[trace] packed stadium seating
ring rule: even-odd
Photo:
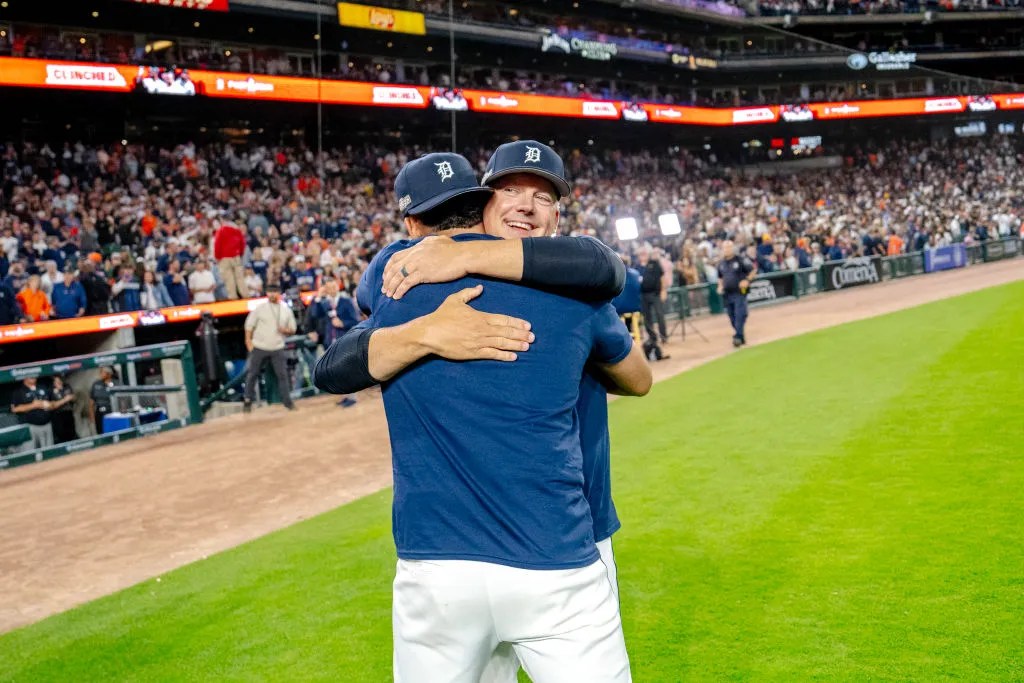
[[[78,273],[90,298],[87,312],[189,303],[202,284],[191,281],[197,264],[213,260],[212,232],[224,221],[233,221],[247,231],[247,287],[257,296],[268,278],[297,293],[315,290],[324,275],[334,274],[351,293],[368,261],[383,246],[402,235],[390,190],[397,168],[423,150],[347,149],[326,151],[320,159],[311,149],[255,146],[243,150],[229,145],[196,146],[189,143],[170,148],[114,144],[104,146],[8,144],[2,147],[3,183],[0,193],[0,276],[13,295],[36,289],[28,276],[39,274],[39,290],[48,296],[66,268]],[[1024,212],[1017,193],[1024,180],[1024,154],[1019,140],[997,143],[969,141],[938,145],[915,142],[892,143],[875,149],[849,148],[840,168],[781,176],[746,176],[741,167],[728,167],[711,155],[700,157],[682,150],[666,155],[563,150],[577,188],[565,206],[560,230],[567,234],[592,234],[628,254],[639,242],[619,242],[613,228],[616,217],[635,216],[642,228],[641,239],[663,246],[677,265],[678,283],[695,284],[713,276],[717,242],[728,235],[750,245],[762,271],[805,267],[864,253],[897,254],[958,241],[970,242],[1019,233]],[[120,297],[119,281],[142,283],[152,271],[158,296],[135,298]],[[685,229],[678,238],[663,238],[657,230],[657,214],[677,212]],[[26,318],[48,308],[26,303],[33,293],[18,297],[23,309],[8,314]],[[485,149],[467,152],[480,169],[487,158]],[[108,284],[97,286],[93,270]]]

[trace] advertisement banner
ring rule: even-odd
[[[650,122],[713,126],[730,126],[738,124],[734,115],[737,110],[725,108],[693,107],[674,105],[642,104],[647,111]],[[748,117],[740,123],[756,123],[759,122]],[[762,110],[759,116],[765,116]]]
[[[982,243],[984,257],[984,261],[989,262],[1017,256],[1020,251],[1020,242],[1015,238],[1007,238],[1009,239],[992,240]]]
[[[622,117],[621,105],[615,102],[519,93],[466,89],[461,92],[471,111],[484,112],[583,118],[607,119],[612,120]]]
[[[955,244],[953,245],[940,247],[933,249],[926,249],[924,253],[925,272],[933,272],[954,269],[963,267],[967,265],[967,251],[965,245],[961,244]]]
[[[870,100],[849,102],[813,103],[809,105],[815,118],[825,120],[930,114],[951,113],[960,113],[966,109],[967,97],[944,97],[940,98],[909,98],[889,100]]]
[[[877,257],[857,257],[835,262],[828,262],[823,265],[826,291],[835,291],[852,287],[881,282],[881,258]]]
[[[999,110],[1007,110],[1024,109],[1024,94],[1017,94],[995,95],[991,97]]]
[[[382,31],[420,35],[426,35],[425,18],[422,13],[367,5],[341,2],[337,4],[338,16],[340,25],[357,28]]]
[[[138,324],[152,325],[152,316],[146,316],[142,311],[112,314],[0,326],[0,344],[90,333],[111,331],[126,327],[134,327]],[[159,313],[165,322],[197,321],[206,310],[216,317],[246,314],[265,299],[248,299],[246,300],[231,300],[212,303],[173,307],[160,309]]]
[[[0,85],[114,92],[159,96],[174,95],[277,101],[318,102],[341,105],[398,107],[418,109],[434,108],[446,110],[617,120],[708,126],[725,126],[935,114],[966,112],[970,103],[977,107],[992,102],[1000,109],[1024,109],[1024,95],[995,94],[990,96],[923,98],[817,103],[807,105],[718,108],[607,101],[514,92],[449,89],[297,77],[273,76],[152,66],[65,62],[0,56]]]
[[[563,54],[572,54],[596,61],[608,61],[618,55],[618,46],[614,43],[590,40],[576,36],[564,36],[550,30],[547,35],[542,36],[540,48],[542,52],[557,52]]]
[[[911,52],[871,52],[867,54],[857,53],[850,54],[846,61],[848,68],[855,70],[862,70],[873,64],[876,71],[892,71],[909,70],[917,61],[917,53]]]
[[[0,85],[22,86],[161,95],[168,94],[279,101],[314,102],[320,100],[329,104],[422,108],[428,107],[430,87],[383,85],[365,82],[322,80],[311,78],[238,74],[231,72],[163,68],[157,67],[92,64],[0,57]]]
[[[226,12],[229,11],[229,0],[129,0],[137,4],[186,9],[203,10]]]
[[[757,278],[751,282],[747,297],[748,304],[753,305],[765,304],[790,298],[795,296],[794,275],[788,273]]]
[[[216,318],[237,315],[246,315],[261,303],[266,302],[266,298],[227,300],[210,303],[170,307],[152,311],[142,311],[121,313],[0,326],[0,345],[23,341],[110,331],[125,327],[150,326],[181,322],[198,321],[206,311]],[[315,295],[315,291],[301,294],[302,303],[308,305]]]
[[[705,69],[715,69],[719,68],[719,63],[716,59],[705,57],[700,57],[690,54],[685,54],[673,53],[668,56],[668,60],[672,65],[685,68],[692,70]]]

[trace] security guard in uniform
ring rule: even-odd
[[[734,244],[730,239],[722,243],[723,257],[718,266],[718,294],[724,296],[726,310],[734,331],[733,346],[737,347],[746,344],[744,328],[748,313],[747,298],[750,282],[756,275],[756,267],[749,258],[736,253]]]

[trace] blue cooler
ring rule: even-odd
[[[140,412],[138,418],[139,424],[150,424],[165,421],[167,420],[167,414],[161,409],[154,409],[148,411]]]
[[[110,413],[103,416],[103,433],[109,433],[129,429],[138,425],[138,418],[135,414],[121,413]]]

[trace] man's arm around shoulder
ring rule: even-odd
[[[403,324],[385,328],[373,328],[373,317],[362,322],[331,345],[317,363],[314,372],[314,383],[320,390],[338,394],[349,394],[391,379],[412,364],[431,354],[450,360],[488,360],[513,361],[517,358],[516,352],[526,352],[534,338],[528,322],[505,315],[484,313],[471,308],[468,303],[482,293],[483,287],[479,285],[449,295],[437,310]]]
[[[651,369],[644,355],[641,347],[636,345],[632,337],[612,306],[608,304],[601,308],[594,317],[594,344],[590,360],[595,363],[607,380],[605,384],[609,392],[622,395],[639,396],[646,395],[650,390],[653,380]]]
[[[650,391],[653,381],[651,367],[643,353],[642,347],[634,344],[625,358],[614,364],[596,364],[606,379],[605,386],[609,393],[626,396],[644,396]]]
[[[585,301],[606,301],[618,295],[625,285],[625,267],[621,260],[610,248],[593,238],[540,238],[457,241],[447,237],[433,236],[425,239],[419,244],[394,256],[384,269],[383,290],[389,296],[398,300],[410,289],[419,284],[451,281],[472,274],[516,282]]]

